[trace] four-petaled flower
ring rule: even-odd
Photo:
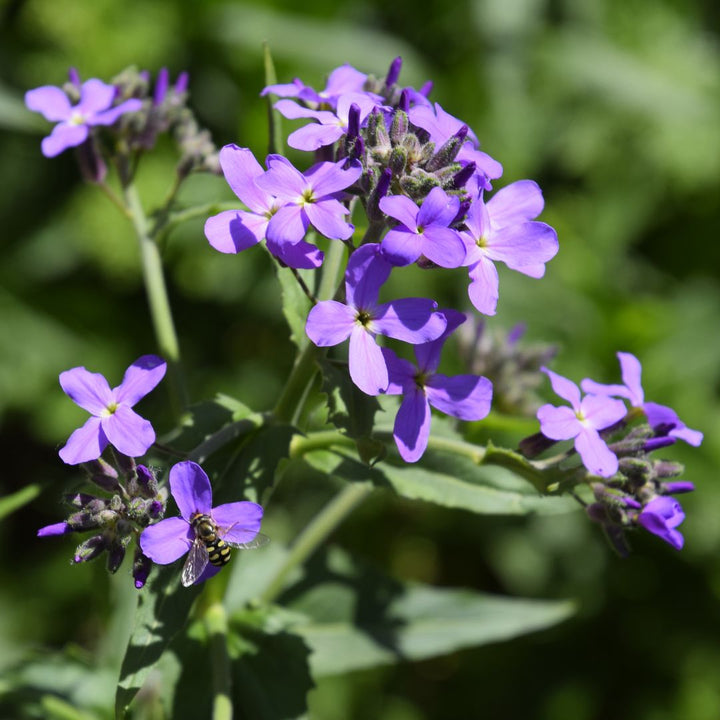
[[[54,86],[44,86],[28,91],[25,95],[25,103],[30,110],[40,113],[49,121],[58,123],[49,136],[43,139],[41,146],[43,154],[47,157],[53,157],[70,147],[81,145],[89,137],[90,127],[98,125],[112,125],[123,113],[140,111],[142,104],[139,99],[129,99],[112,108],[116,95],[116,88],[97,79],[90,79],[81,84],[80,91],[80,99],[77,105],[73,106],[65,92],[61,88]]]
[[[682,422],[672,408],[655,403],[644,401],[644,393],[641,382],[642,367],[638,359],[630,353],[618,351],[617,356],[620,363],[623,385],[598,383],[590,379],[583,380],[581,384],[583,391],[600,395],[614,396],[626,398],[633,407],[641,408],[645,413],[649,424],[660,434],[675,438],[681,439],[693,446],[699,446],[703,439],[703,433],[689,428]]]
[[[169,475],[170,491],[178,506],[180,517],[166,518],[146,528],[140,536],[140,546],[144,554],[156,564],[170,564],[186,554],[191,548],[196,538],[196,534],[191,522],[198,515],[208,516],[217,528],[217,536],[227,543],[238,544],[250,543],[259,533],[264,508],[254,502],[240,501],[212,507],[212,489],[208,476],[196,462],[184,461],[172,466]],[[201,582],[216,574],[222,568],[209,563],[194,581]]]
[[[561,440],[574,439],[574,445],[581,458],[584,465],[590,472],[603,477],[610,477],[618,471],[618,459],[600,436],[598,431],[608,428],[625,417],[626,409],[622,401],[599,395],[586,395],[582,400],[580,390],[575,383],[543,367],[540,369],[548,375],[555,393],[571,403],[571,409],[565,406],[557,407],[550,404],[543,405],[537,412],[537,417],[540,422],[541,432],[547,437],[553,440]]]
[[[391,349],[383,349],[389,373],[388,395],[403,394],[403,399],[395,419],[393,435],[401,457],[407,462],[415,462],[420,459],[427,446],[430,430],[431,416],[430,405],[444,413],[468,421],[482,420],[489,413],[493,391],[492,384],[487,378],[468,374],[449,377],[435,372],[440,362],[441,349],[448,337],[465,319],[465,314],[452,310],[439,311],[447,320],[447,328],[437,340],[413,346],[418,366],[398,357]]]
[[[470,280],[469,297],[475,308],[486,315],[495,315],[498,297],[498,273],[493,261],[503,262],[512,269],[534,278],[543,277],[546,263],[558,253],[557,235],[552,227],[542,222],[532,220],[542,212],[544,203],[540,188],[533,181],[525,180],[513,183],[500,190],[486,204],[481,193],[471,206],[465,219],[466,231],[460,233],[468,248],[464,264],[468,266]]]
[[[382,304],[377,303],[379,289],[389,276],[392,266],[382,258],[378,244],[367,244],[356,250],[349,259],[345,277],[346,303],[330,300],[319,302],[310,311],[306,325],[307,336],[317,345],[323,347],[336,345],[349,338],[349,372],[354,383],[365,393],[375,396],[386,391],[389,382],[388,371],[381,349],[374,340],[375,335],[380,334],[414,344],[427,342],[438,338],[447,326],[444,316],[436,312],[437,303],[427,298],[405,298]]]
[[[637,517],[637,522],[648,531],[656,535],[678,550],[682,549],[684,542],[682,534],[675,528],[683,522],[685,514],[679,502],[673,498],[666,496],[659,496],[647,503]]]
[[[112,444],[122,454],[132,457],[143,456],[155,441],[155,433],[150,422],[135,413],[131,408],[160,382],[166,371],[166,362],[154,355],[144,355],[129,366],[120,385],[111,390],[106,379],[100,374],[90,372],[83,367],[73,368],[60,374],[59,378],[62,389],[78,405],[93,415],[82,427],[74,431],[63,448],[58,453],[66,464],[76,464],[98,459],[108,444]]]

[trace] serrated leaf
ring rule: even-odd
[[[115,699],[116,719],[124,718],[130,704],[153,668],[177,633],[186,623],[191,607],[202,586],[180,587],[180,572],[178,563],[164,567],[153,569],[152,579],[140,593],[134,625],[122,664]]]

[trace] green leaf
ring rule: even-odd
[[[333,550],[322,561],[321,572],[325,577],[290,603],[289,607],[311,618],[309,623],[294,626],[294,631],[302,636],[312,650],[310,662],[314,676],[331,675],[402,661],[420,660],[466,648],[506,640],[552,626],[568,618],[575,611],[572,602],[522,599],[490,595],[463,589],[436,588],[419,584],[403,584],[350,560],[341,552]],[[296,596],[299,588],[290,590],[285,596]]]
[[[282,291],[282,309],[290,330],[290,339],[301,352],[310,341],[305,332],[305,325],[311,302],[298,281],[298,277],[302,279],[312,292],[315,277],[312,271],[304,270],[295,270],[285,267],[281,267],[276,264],[275,269]]]
[[[0,498],[0,520],[1,520],[32,501],[40,494],[40,485],[36,483],[22,488],[14,493]]]
[[[152,579],[139,594],[139,600],[133,628],[122,665],[115,700],[116,718],[124,718],[131,702],[166,649],[177,632],[184,627],[192,605],[202,586],[180,587],[180,568],[176,562],[171,565],[153,570]]]

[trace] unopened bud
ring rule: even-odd
[[[86,540],[77,547],[72,562],[77,563],[85,562],[93,559],[102,553],[106,549],[107,543],[105,537],[101,534],[92,537]]]
[[[521,440],[518,446],[519,451],[525,458],[532,458],[537,456],[554,445],[556,441],[549,438],[539,432]]]

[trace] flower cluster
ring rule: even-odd
[[[464,376],[452,379],[436,374],[441,346],[466,317],[454,309],[441,310],[431,298],[403,298],[380,303],[379,291],[392,272],[409,265],[447,270],[466,268],[470,278],[469,301],[481,314],[494,315],[499,297],[496,261],[536,279],[544,274],[545,265],[558,251],[557,233],[548,225],[535,219],[544,208],[540,188],[530,180],[515,182],[488,198],[493,182],[502,175],[502,166],[480,149],[477,138],[467,125],[428,100],[429,85],[419,90],[398,85],[401,62],[398,57],[383,80],[374,79],[347,65],[335,69],[320,92],[299,81],[266,87],[262,94],[282,97],[274,106],[284,117],[310,121],[288,137],[290,147],[315,153],[315,164],[302,173],[281,155],[269,155],[264,169],[249,149],[227,144],[220,152],[221,169],[231,188],[247,208],[223,212],[207,220],[204,231],[211,246],[224,253],[237,253],[265,240],[269,252],[283,264],[300,270],[320,267],[324,258],[308,231],[346,244],[349,251],[343,297],[316,303],[309,314],[305,331],[316,346],[330,347],[349,339],[349,371],[352,381],[367,395],[402,394],[404,398],[395,423],[395,439],[401,456],[410,463],[420,458],[427,443],[430,405],[463,420],[480,420],[489,412],[493,385],[485,378]],[[419,366],[406,366],[394,352],[377,344],[380,335],[414,345]],[[367,215],[367,231],[362,239],[354,238],[354,225],[348,221],[353,200],[358,200]]]
[[[687,427],[672,408],[645,401],[641,381],[641,365],[635,355],[619,351],[623,385],[605,385],[586,378],[581,384],[582,391],[575,383],[545,368],[555,393],[570,403],[570,407],[545,404],[537,412],[541,433],[520,443],[525,456],[534,456],[557,441],[571,440],[588,474],[595,502],[587,506],[589,517],[602,524],[613,545],[623,554],[627,553],[624,529],[639,526],[660,537],[678,550],[684,545],[682,535],[675,528],[685,519],[679,501],[667,496],[694,490],[693,483],[676,479],[685,471],[680,464],[651,458],[650,453],[681,440],[698,447],[703,439],[702,433]]]

